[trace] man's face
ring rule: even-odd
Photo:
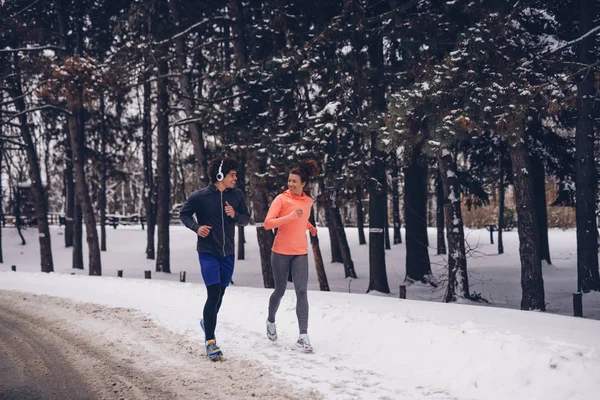
[[[231,170],[227,175],[226,174],[222,182],[224,186],[224,187],[229,189],[234,188],[237,181],[237,174],[235,170]]]

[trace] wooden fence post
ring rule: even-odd
[[[576,292],[578,293],[573,293],[573,302],[574,316],[577,317],[583,317],[582,297],[582,293],[580,292]]]
[[[402,299],[406,299],[406,286],[404,285],[400,285],[399,288],[399,298]]]

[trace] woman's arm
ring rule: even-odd
[[[277,218],[280,212],[283,205],[279,195],[273,202],[265,218],[264,224],[264,228],[269,230],[272,229],[277,228],[289,222],[298,217],[295,211],[294,211],[288,215]]]

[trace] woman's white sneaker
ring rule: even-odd
[[[307,353],[309,353],[313,352],[313,349],[310,343],[309,335],[305,334],[300,334],[300,335],[297,342],[296,343],[296,347]]]
[[[271,341],[275,341],[277,338],[276,324],[274,322],[270,322],[267,320],[266,322],[267,336]]]

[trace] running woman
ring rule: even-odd
[[[278,228],[272,248],[271,261],[275,284],[275,288],[269,300],[268,317],[266,323],[268,339],[275,341],[277,337],[275,318],[282,298],[286,290],[288,274],[291,272],[297,298],[296,311],[299,327],[299,337],[295,345],[306,352],[312,352],[312,347],[307,333],[309,309],[307,294],[308,268],[308,242],[306,231],[310,232],[312,236],[316,236],[318,230],[308,221],[313,201],[304,191],[308,181],[319,173],[319,169],[316,160],[304,160],[289,172],[288,183],[288,190],[277,196],[271,205],[264,222],[264,229],[271,229]]]

